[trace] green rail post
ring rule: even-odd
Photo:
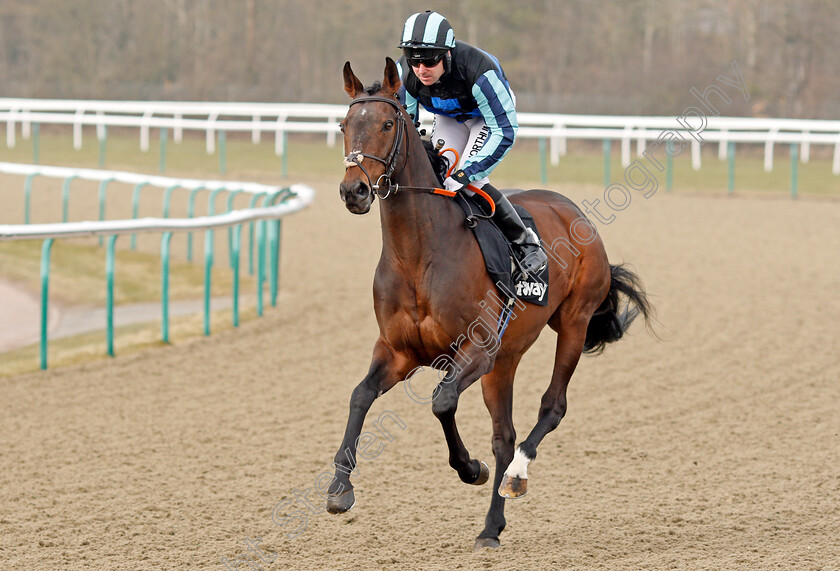
[[[232,251],[233,242],[234,236],[234,227],[229,227],[227,232],[228,234],[228,252],[229,264],[231,268],[233,268]],[[244,191],[237,189],[229,194],[227,202],[227,207],[226,212],[231,212],[233,209],[233,202],[236,196]]]
[[[62,222],[67,222],[69,213],[69,196],[70,184],[73,179],[77,178],[76,175],[71,175],[65,179],[62,188]]]
[[[207,215],[210,216],[214,216],[216,212],[215,206],[217,199],[218,194],[224,191],[226,188],[221,187],[212,190],[208,198]],[[211,250],[211,257],[213,254],[212,250],[215,248],[214,247],[212,240],[209,243]],[[213,230],[208,230],[209,237],[212,238],[213,236]],[[207,246],[207,242],[205,239],[205,246]]]
[[[799,148],[798,143],[790,143],[791,169],[791,190],[792,198],[796,199],[798,194],[798,170]]]
[[[611,139],[604,139],[603,142],[604,170],[604,186],[606,187],[610,185],[611,179],[610,171],[611,165]]]
[[[249,265],[248,269],[249,275],[253,275],[254,273],[254,222],[249,222]],[[258,200],[268,194],[264,191],[253,195],[249,203],[249,208],[254,209]]]
[[[146,182],[141,182],[136,185],[133,190],[132,195],[132,219],[137,219],[139,214],[139,205],[140,193],[141,189],[149,184]],[[131,234],[131,249],[136,251],[136,234]]]
[[[271,303],[272,307],[276,307],[279,287],[280,244],[282,227],[280,219],[270,222],[274,229],[271,244]]]
[[[232,287],[233,291],[232,298],[232,321],[233,327],[239,327],[239,272],[240,264],[241,236],[242,224],[234,226],[233,248],[231,251],[232,268],[233,272],[232,281]]]
[[[99,208],[99,220],[104,222],[105,218],[106,192],[108,184],[114,180],[112,177],[110,177],[100,182],[98,194]],[[101,235],[99,238],[99,246],[101,247],[103,244],[103,238]]]
[[[107,133],[107,126],[103,125],[102,127],[103,133],[103,137],[99,141],[99,150],[98,165],[101,169],[105,164],[106,155]]]
[[[218,133],[219,159],[219,170],[221,174],[226,174],[226,132],[223,130],[219,130]]]
[[[728,194],[734,194],[735,169],[735,142],[730,140],[727,144],[728,168]]]
[[[256,240],[257,244],[257,303],[256,307],[258,316],[263,316],[263,286],[265,279],[265,221],[260,220],[256,222],[257,228],[256,232],[257,236]]]
[[[289,153],[287,134],[285,130],[282,132],[283,148],[283,153],[281,159],[281,175],[284,179],[288,177],[288,151]]]
[[[188,218],[193,218],[195,211],[195,198],[198,192],[207,188],[202,185],[190,191],[188,202]],[[190,231],[187,235],[187,261],[192,262],[193,258],[193,233]]]
[[[280,220],[270,222],[266,221],[267,226],[268,254],[270,257],[270,301],[272,306],[276,308],[277,297],[279,286],[279,269],[280,237],[281,225]],[[285,188],[271,194],[269,199],[264,203],[264,207],[276,204],[279,197],[282,197],[281,202],[293,194],[289,188]]]
[[[114,234],[109,237],[107,245],[106,258],[106,312],[107,334],[107,354],[112,357],[114,356],[114,277],[115,255],[115,243],[118,235]]]
[[[33,164],[39,164],[40,160],[40,128],[39,123],[32,123],[33,143]]]
[[[159,138],[160,136],[159,163],[159,172],[164,173],[166,169],[166,154],[168,134],[167,130],[164,126],[160,131]]]
[[[161,243],[161,310],[162,314],[161,335],[161,339],[163,343],[169,343],[169,273],[170,245],[172,232],[166,232],[162,234]]]
[[[547,184],[547,161],[546,142],[545,138],[541,137],[540,136],[538,146],[539,144],[540,166],[540,179],[542,184]]]
[[[32,183],[35,176],[38,176],[39,173],[32,173],[26,177],[24,184],[24,224],[30,224],[31,201]]]
[[[163,199],[163,218],[169,218],[170,211],[171,199],[173,193],[180,185],[171,185],[165,189]]]
[[[53,238],[47,238],[42,245],[41,268],[41,317],[40,360],[40,367],[43,371],[47,369],[48,337],[48,314],[50,255],[53,242]]]
[[[205,234],[205,257],[204,280],[204,336],[210,336],[211,284],[213,260],[213,230],[207,230]]]

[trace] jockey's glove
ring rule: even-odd
[[[467,186],[471,182],[463,169],[459,169],[444,180],[444,186],[447,190],[455,192],[459,191]]]

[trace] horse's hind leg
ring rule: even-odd
[[[489,469],[486,464],[475,459],[471,459],[460,437],[455,420],[458,400],[461,393],[489,369],[490,360],[487,354],[479,351],[467,360],[458,357],[460,362],[452,366],[445,377],[435,390],[432,411],[439,420],[442,426],[449,451],[449,465],[456,470],[462,482],[477,485],[483,485],[489,478]],[[461,350],[466,349],[462,345]]]
[[[499,546],[499,536],[505,527],[504,507],[505,499],[495,492],[500,486],[505,470],[514,457],[515,433],[512,418],[513,384],[515,370],[521,358],[520,354],[509,359],[497,360],[493,371],[482,378],[483,397],[491,417],[493,429],[492,445],[496,466],[490,507],[485,520],[485,527],[476,540],[475,549],[487,547],[495,548]]]
[[[380,340],[374,348],[373,357],[368,374],[355,388],[350,399],[350,410],[343,440],[334,459],[335,475],[329,487],[326,510],[334,514],[346,512],[355,504],[355,498],[350,476],[356,464],[356,447],[366,415],[375,399],[403,379],[413,365],[406,359],[394,353],[387,344]]]
[[[542,399],[537,423],[528,436],[517,448],[512,461],[508,466],[498,490],[499,495],[508,498],[517,498],[525,495],[527,491],[527,467],[536,457],[537,447],[545,436],[557,427],[566,412],[567,405],[566,396],[567,387],[582,352],[591,311],[579,311],[563,313],[563,306],[553,315],[549,323],[558,333],[554,367],[551,382]]]

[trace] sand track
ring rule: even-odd
[[[429,408],[410,400],[400,386],[376,402],[367,422],[389,409],[406,423],[377,459],[361,462],[356,484],[357,506],[346,515],[310,514],[306,529],[293,540],[271,520],[273,506],[314,484],[317,475],[328,468],[343,431],[350,392],[366,370],[376,332],[370,289],[379,249],[379,216],[351,217],[338,200],[335,181],[310,181],[319,193],[313,206],[285,222],[280,308],[238,330],[99,363],[0,380],[0,560],[9,569],[143,569],[224,568],[218,560],[244,554],[246,537],[277,557],[262,569],[448,569],[504,568],[537,569],[840,569],[840,332],[839,203],[830,201],[657,195],[646,201],[638,198],[608,227],[599,227],[613,262],[629,261],[643,279],[658,311],[660,342],[639,327],[600,357],[583,359],[570,387],[568,415],[544,443],[530,471],[529,496],[506,506],[508,526],[498,551],[472,553],[492,491],[463,485],[447,465],[443,435]],[[548,329],[519,366],[513,417],[520,437],[531,428],[552,367],[554,335]],[[461,399],[458,421],[467,448],[492,466],[489,419],[476,386]],[[562,191],[578,201],[599,191]]]

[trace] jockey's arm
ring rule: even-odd
[[[398,99],[405,107],[409,115],[415,123],[419,120],[418,107],[418,100],[409,93],[408,93],[403,82],[400,86],[397,95]],[[403,69],[402,65],[404,60],[402,57],[397,63],[397,69],[400,78],[403,78]]]
[[[513,98],[506,84],[495,70],[490,70],[480,76],[473,86],[472,91],[480,112],[486,124],[490,131],[490,135],[479,152],[464,163],[464,170],[471,182],[485,177],[495,168],[510,149],[515,139],[518,128],[518,124]]]

